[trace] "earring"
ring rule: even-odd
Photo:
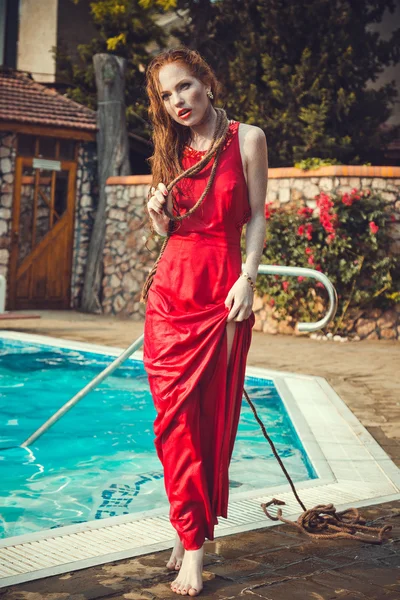
[[[212,100],[214,99],[214,96],[211,90],[209,90],[207,91],[207,95],[211,101]]]

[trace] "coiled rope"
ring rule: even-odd
[[[386,525],[380,528],[365,525],[366,521],[354,507],[343,511],[337,512],[333,504],[319,505],[307,510],[300,498],[294,484],[283,463],[256,410],[245,389],[243,392],[256,420],[260,427],[288,481],[295,497],[304,512],[298,517],[297,521],[292,521],[283,517],[281,508],[278,508],[276,517],[268,512],[267,507],[272,505],[283,506],[285,502],[275,498],[268,502],[260,505],[268,518],[275,521],[279,520],[296,528],[303,533],[315,539],[327,539],[336,538],[355,539],[359,541],[375,544],[381,544],[385,533],[392,530],[392,525]]]
[[[276,517],[268,512],[267,507],[273,505],[282,506],[286,503],[275,498],[268,502],[260,505],[268,518],[275,521],[280,521],[296,528],[303,533],[315,539],[327,539],[336,538],[354,539],[364,542],[375,544],[381,544],[386,533],[393,529],[389,524],[380,528],[365,525],[366,521],[360,515],[357,509],[353,508],[337,512],[333,504],[318,505],[311,509],[306,509],[298,494],[294,484],[282,461],[257,412],[245,389],[242,390],[256,420],[259,425],[290,485],[294,496],[304,512],[298,518],[296,522],[283,518],[282,509],[278,508]],[[160,251],[159,255],[150,272],[143,287],[141,300],[146,301],[158,265],[174,229],[174,222],[179,222],[193,214],[203,202],[213,183],[217,167],[229,125],[226,113],[223,109],[215,108],[217,115],[216,127],[210,148],[199,162],[177,176],[167,187],[168,193],[182,178],[192,176],[200,172],[215,155],[215,160],[205,190],[195,205],[186,213],[182,215],[172,215],[164,205],[164,212],[169,218],[168,232]]]

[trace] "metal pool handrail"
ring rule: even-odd
[[[316,322],[305,323],[301,322],[296,325],[299,332],[312,332],[323,328],[333,319],[337,311],[338,301],[336,289],[326,275],[316,270],[308,268],[287,266],[275,265],[263,265],[258,266],[258,274],[269,275],[295,276],[310,277],[320,281],[324,286],[327,291],[329,299],[329,307],[324,317]]]
[[[312,269],[299,267],[289,267],[277,265],[259,265],[258,274],[269,275],[296,276],[311,277],[320,281],[325,287],[328,293],[329,299],[329,308],[324,318],[314,323],[298,323],[298,330],[302,332],[316,331],[327,325],[333,318],[337,309],[337,296],[335,288],[327,277],[320,272]],[[109,375],[137,350],[141,347],[143,343],[144,335],[142,335],[108,366],[71,399],[68,401],[28,438],[21,445],[23,448],[32,443],[46,431],[66,413]]]
[[[83,398],[99,384],[137,350],[141,347],[143,343],[144,336],[143,334],[132,344],[106,368],[92,380],[72,398],[68,401],[28,438],[21,444],[21,447],[26,447],[33,442],[46,431],[56,422],[78,402]]]
[[[5,308],[6,288],[6,280],[4,276],[0,274],[0,314],[4,313],[5,312]]]

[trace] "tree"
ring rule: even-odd
[[[146,67],[152,57],[151,48],[164,48],[166,41],[166,34],[155,22],[155,18],[162,8],[155,6],[145,7],[143,2],[128,0],[97,0],[90,3],[91,18],[98,32],[97,37],[87,44],[78,46],[79,60],[72,60],[62,46],[56,50],[57,80],[67,85],[67,96],[96,110],[96,89],[93,59],[94,54],[108,53],[114,54],[126,59],[127,63],[125,92],[126,114],[129,129],[139,135],[150,136],[150,128],[147,118],[147,103],[144,90],[144,75]],[[75,4],[80,0],[74,0]]]
[[[369,161],[376,164],[383,160],[383,150],[387,143],[398,135],[399,127],[387,131],[381,127],[391,114],[391,108],[398,94],[393,81],[377,90],[367,88],[368,80],[375,81],[385,66],[398,64],[400,55],[400,28],[387,41],[369,29],[370,24],[379,23],[385,10],[395,11],[395,0],[309,0],[305,2],[289,2],[282,0],[178,0],[175,8],[189,10],[190,16],[186,28],[175,33],[184,44],[199,51],[213,67],[224,88],[223,101],[231,117],[260,127],[267,133],[271,166],[292,165],[295,161],[310,157],[332,158],[349,164]]]
[[[124,91],[126,67],[126,59],[108,54],[96,54],[93,59],[98,95],[98,103],[97,120],[98,126],[97,141],[99,197],[87,258],[82,298],[82,309],[89,312],[101,311],[100,295],[103,273],[103,255],[106,226],[106,199],[105,186],[109,176],[129,175],[130,169],[128,154],[128,139],[125,114]]]
[[[128,126],[138,134],[150,136],[150,129],[147,119],[147,100],[143,89],[145,68],[151,56],[146,48],[161,49],[167,44],[165,33],[154,22],[156,15],[165,10],[188,11],[187,26],[173,33],[184,44],[199,51],[213,67],[223,87],[223,103],[231,117],[260,127],[266,132],[269,144],[270,163],[274,166],[291,165],[296,161],[317,156],[346,163],[372,162],[376,164],[384,160],[384,147],[398,135],[399,128],[383,128],[398,94],[394,82],[377,89],[366,88],[369,80],[375,81],[385,66],[398,64],[400,53],[400,29],[394,32],[390,40],[384,40],[369,28],[373,23],[379,23],[385,10],[395,11],[395,0],[308,0],[302,3],[277,0],[99,0],[91,3],[92,17],[100,35],[88,45],[80,46],[80,62],[74,64],[60,52],[58,58],[59,73],[71,83],[70,95],[76,100],[95,108],[95,91],[92,58],[94,53],[106,51],[119,54],[128,60],[126,91],[127,116]]]

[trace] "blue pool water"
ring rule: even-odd
[[[69,399],[113,360],[111,356],[0,338],[0,537],[7,537],[75,523],[167,506],[161,466],[154,450],[152,429],[155,413],[142,361],[130,359],[28,448],[20,448],[20,444]],[[301,481],[317,477],[272,381],[260,378],[246,377],[246,388],[294,481]],[[230,487],[242,491],[286,483],[284,476],[248,406],[244,400],[238,434],[230,470]]]

